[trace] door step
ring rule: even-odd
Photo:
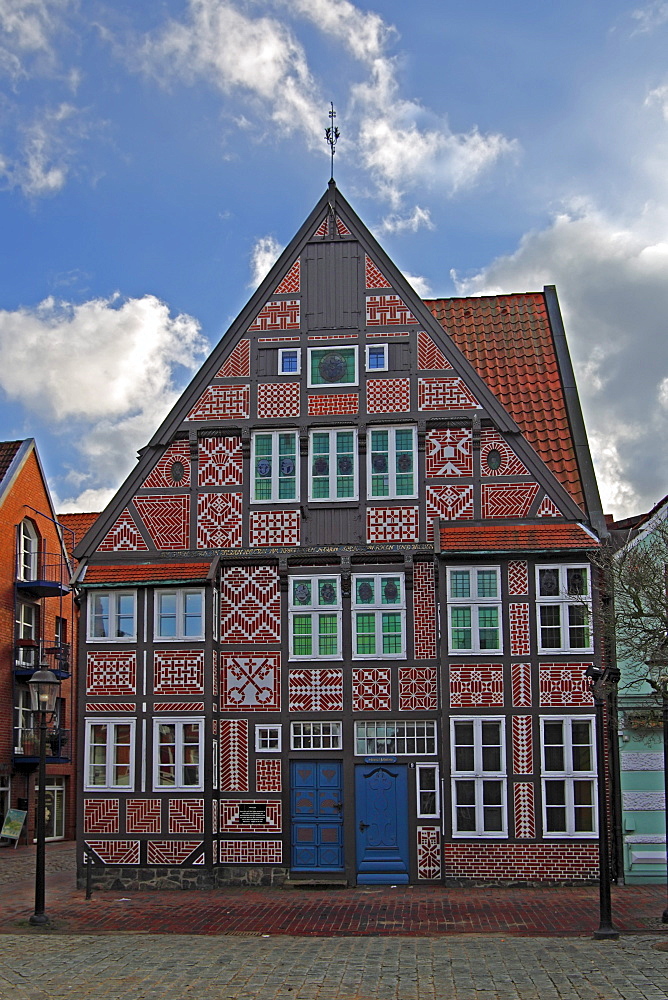
[[[326,877],[319,877],[321,878],[289,879],[283,883],[283,888],[293,889],[312,888],[320,889],[327,888],[338,888],[342,889],[348,887],[348,881],[346,878]]]

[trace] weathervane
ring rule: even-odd
[[[338,128],[334,126],[334,120],[336,117],[333,102],[330,102],[331,109],[328,115],[331,121],[331,126],[325,129],[325,137],[327,142],[330,146],[331,152],[331,175],[330,180],[334,180],[333,167],[334,157],[336,144],[340,134]]]

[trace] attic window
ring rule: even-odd
[[[184,464],[180,461],[176,461],[172,463],[170,471],[171,477],[175,483],[179,483],[184,477],[185,473],[185,469]]]
[[[357,373],[357,347],[338,347],[336,348],[315,348],[309,349],[309,386],[337,385],[356,385],[358,380]]]
[[[279,349],[278,354],[278,373],[284,375],[298,375],[301,371],[301,350],[298,348],[291,348],[289,349]]]
[[[502,457],[500,451],[494,448],[489,450],[486,457],[486,464],[490,470],[495,471],[500,468],[502,461]]]

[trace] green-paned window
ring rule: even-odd
[[[351,430],[320,430],[311,434],[310,468],[310,500],[349,500],[357,498],[357,458],[356,431]]]
[[[318,614],[318,640],[319,644],[318,653],[319,657],[331,657],[336,655],[338,651],[339,639],[338,633],[339,629],[338,619],[336,615]]]
[[[370,433],[370,446],[368,450],[368,498],[395,498],[414,497],[416,493],[416,478],[415,474],[417,457],[415,427],[391,427],[389,428],[371,428]]]
[[[464,568],[448,568],[447,577],[449,632],[450,650],[459,652],[502,651],[501,629],[500,580],[500,567]]]
[[[482,606],[478,608],[479,644],[481,650],[499,650],[499,611],[498,607],[490,607]]]
[[[496,598],[499,596],[498,587],[498,570],[477,570],[477,596],[481,598]]]
[[[471,596],[470,585],[470,570],[452,570],[450,573],[450,596],[454,598],[468,598]]]
[[[394,656],[401,655],[403,642],[403,632],[401,615],[397,613],[381,613],[382,629],[383,655]]]
[[[454,650],[470,650],[472,646],[471,607],[453,607],[451,610],[451,648]]]
[[[357,658],[369,657],[380,658],[406,658],[405,628],[405,596],[403,575],[368,574],[353,576],[353,611],[354,615],[353,656]],[[387,611],[388,605],[392,607],[392,611]]]
[[[294,614],[292,618],[293,642],[293,652],[295,656],[312,656],[312,619],[311,615],[300,615]]]
[[[591,587],[589,565],[551,565],[536,567],[538,638],[539,651],[557,650],[563,652],[592,650],[591,619]]]
[[[316,658],[341,659],[341,605],[340,580],[339,576],[303,577],[291,577],[289,592],[290,642],[290,659]]]
[[[356,651],[359,656],[373,656],[376,652],[376,622],[375,615],[371,614],[362,614],[358,613],[356,616]]]
[[[253,434],[252,462],[253,470],[253,479],[252,502],[293,501],[299,499],[298,478],[298,453],[296,432],[286,432],[272,431]]]
[[[345,347],[309,348],[309,387],[331,385],[335,386],[348,385],[356,385],[358,381],[358,350],[356,346]]]

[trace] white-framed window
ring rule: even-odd
[[[342,748],[342,723],[335,721],[330,722],[291,722],[291,750],[338,750]]]
[[[15,662],[17,667],[22,668],[38,667],[39,663],[39,606],[34,604],[18,602],[16,608],[16,634],[17,644],[15,652]]]
[[[406,658],[405,633],[405,599],[404,574],[367,574],[353,575],[352,600],[353,628],[353,658]]]
[[[284,349],[278,349],[278,373],[281,375],[299,375],[301,372],[301,348],[286,348]]]
[[[297,431],[269,431],[254,433],[252,437],[252,466],[253,470],[252,503],[292,501],[299,500],[298,459],[299,454]]]
[[[358,493],[357,431],[353,428],[343,429],[319,429],[311,431],[310,438],[309,469],[309,499],[313,501],[338,501],[357,500]]]
[[[476,567],[472,568],[448,568],[447,576],[448,598],[448,626],[449,648],[451,652],[502,652],[500,567]]]
[[[319,576],[290,577],[289,588],[290,651],[290,659],[342,659],[341,639],[342,623],[340,577],[324,575]]]
[[[595,721],[592,717],[575,716],[571,717],[541,717],[541,748],[543,811],[543,829],[545,837],[593,837],[597,835],[596,758],[594,741]]]
[[[417,439],[415,427],[411,426],[369,427],[367,449],[367,459],[368,499],[384,498],[391,499],[417,497],[416,469],[417,465]]]
[[[39,537],[33,521],[26,517],[19,526],[19,541],[18,576],[21,581],[36,580],[38,576],[39,562]]]
[[[280,752],[282,748],[282,727],[279,723],[278,725],[255,725],[255,748],[256,752]]]
[[[366,346],[366,368],[367,372],[388,371],[388,344],[374,344]]]
[[[14,742],[15,752],[21,754],[29,756],[39,756],[39,732],[34,723],[29,690],[27,685],[17,684],[15,688],[15,738]]]
[[[220,598],[218,589],[214,586],[212,596],[212,605],[213,609],[212,620],[212,627],[213,639],[217,641],[219,637],[219,626],[220,604],[219,602]]]
[[[200,588],[193,589],[159,590],[155,592],[155,637],[160,639],[175,640],[204,639],[204,591]]]
[[[473,718],[455,718],[451,720],[452,825],[454,837],[482,836],[487,837],[501,837],[507,835],[507,823],[505,741],[504,719],[474,716]]]
[[[416,786],[417,814],[418,818],[440,818],[440,788],[439,767],[435,764],[418,764],[416,766]]]
[[[203,790],[203,719],[154,719],[154,790],[168,789]]]
[[[88,594],[88,640],[130,641],[136,639],[136,591],[94,591]]]
[[[308,387],[358,385],[358,346],[344,346],[340,347],[308,348]]]
[[[389,721],[364,721],[355,723],[355,754],[359,756],[380,755],[412,756],[436,754],[436,722],[428,720],[391,720]]]
[[[135,723],[134,719],[119,719],[112,722],[102,722],[95,719],[86,721],[86,735],[84,769],[84,786],[86,790],[109,789],[119,789],[132,791],[134,787],[134,755]]]
[[[593,647],[590,627],[591,601],[590,567],[585,564],[536,566],[536,583],[539,651],[591,651]]]

